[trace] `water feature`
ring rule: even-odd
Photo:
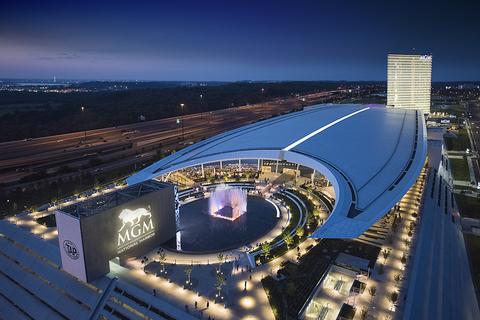
[[[233,221],[243,215],[247,210],[247,195],[246,191],[240,188],[236,187],[232,187],[222,184],[217,186],[210,196],[209,201],[209,212],[212,216],[229,220]]]

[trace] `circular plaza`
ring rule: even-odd
[[[223,251],[241,247],[254,242],[273,229],[281,219],[277,214],[278,209],[276,204],[261,197],[256,195],[247,195],[247,211],[235,220],[224,219],[211,215],[209,211],[209,197],[205,197],[191,200],[183,204],[180,208],[180,226],[182,251],[186,253],[209,253]],[[164,246],[170,250],[176,250],[176,245],[174,241],[171,241]]]

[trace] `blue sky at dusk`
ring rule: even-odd
[[[0,78],[48,78],[53,77],[75,79],[180,80],[386,80],[386,65],[387,53],[433,53],[433,77],[435,81],[454,80],[480,80],[480,6],[479,1],[437,1],[433,2],[387,1],[147,1],[20,1],[2,3],[0,14]]]

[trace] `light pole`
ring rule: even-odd
[[[183,103],[180,104],[181,110],[181,121],[182,135],[182,139],[183,143],[185,142],[184,131],[184,108],[185,104]]]
[[[83,105],[81,108],[82,113],[82,117],[83,123],[85,119],[84,118],[85,107]],[[86,144],[86,138],[87,132],[85,127],[84,136],[84,141]]]
[[[264,102],[265,98],[264,100],[264,93],[265,89],[263,88],[261,88],[261,92],[262,96],[261,100],[262,100],[261,104],[263,109],[263,113],[262,111],[264,117],[266,116],[265,112],[266,113]]]
[[[201,119],[203,119],[203,114],[204,110],[203,105],[203,94],[201,94],[199,95],[200,99],[200,103],[201,111],[200,109],[201,113]]]

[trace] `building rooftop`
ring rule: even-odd
[[[341,252],[337,257],[335,261],[336,264],[345,267],[356,270],[368,270],[370,266],[370,261],[366,259],[348,254]]]
[[[195,319],[194,317],[146,291],[141,289],[126,281],[109,274],[90,283],[82,282],[61,269],[61,262],[58,242],[49,241],[24,229],[22,221],[30,221],[25,217],[16,217],[17,224],[12,223],[8,220],[0,220],[0,317],[6,319],[79,319],[110,319],[114,320],[129,319]]]
[[[95,197],[85,201],[79,202],[69,206],[63,207],[61,211],[77,217],[84,216],[88,216],[103,212],[109,209],[130,201],[155,191],[168,187],[169,184],[160,182],[155,180],[149,180],[137,184],[128,186],[127,188],[118,190],[110,193]]]
[[[317,105],[298,112],[276,117],[239,128],[210,138],[183,149],[159,161],[127,179],[128,184],[134,184],[152,179],[170,172],[191,166],[223,160],[250,159],[259,159],[284,160],[313,168],[327,177],[334,187],[336,198],[334,210],[324,225],[314,232],[314,236],[325,238],[352,238],[360,235],[394,206],[416,180],[425,162],[426,154],[426,130],[423,114],[415,110],[394,109],[370,105],[344,104],[346,105]]]

